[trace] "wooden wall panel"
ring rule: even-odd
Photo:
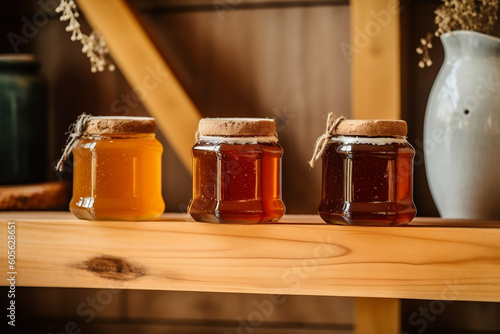
[[[201,324],[187,325],[163,324],[120,323],[109,323],[98,323],[80,326],[73,329],[82,331],[80,333],[104,334],[114,333],[127,334],[224,334],[239,334],[243,333],[254,334],[352,334],[352,332],[347,330],[340,330],[328,328],[323,329],[297,328],[277,328],[273,326],[269,327],[247,328],[239,328],[235,326],[225,326]],[[30,330],[42,332],[50,332],[51,328],[58,327],[64,330],[63,324],[56,324],[51,323],[47,324],[42,324],[35,327],[31,327]],[[68,327],[72,330],[74,327]]]
[[[267,305],[268,295],[224,293],[190,292],[143,290],[109,290],[112,297],[108,303],[105,290],[95,289],[60,288],[20,288],[21,292],[18,297],[21,315],[25,316],[30,315],[44,318],[72,318],[79,322],[85,322],[89,317],[86,311],[90,307],[82,307],[83,315],[79,315],[78,308],[81,303],[88,304],[89,299],[106,298],[106,303],[96,315],[99,321],[118,318],[137,319],[153,323],[167,320],[188,322],[205,320],[212,323],[236,322],[239,317],[247,321],[254,311],[265,313],[264,317],[266,322],[293,323],[307,327],[307,324],[324,325],[341,325],[349,327],[353,322],[354,298],[313,296],[286,296],[285,302],[268,311],[262,311],[261,305]]]
[[[205,116],[236,116],[269,117],[277,119],[279,139],[285,151],[283,163],[283,194],[288,213],[315,213],[319,204],[321,179],[319,166],[310,171],[306,163],[311,155],[315,140],[324,130],[326,113],[335,111],[346,116],[350,116],[350,75],[349,64],[339,47],[342,42],[348,41],[349,11],[347,6],[329,6],[300,8],[241,10],[235,9],[223,13],[222,20],[216,11],[151,15],[145,17],[160,45],[166,52],[169,62],[175,70]]]
[[[107,41],[107,46],[114,60],[136,93],[141,95],[141,102],[152,116],[155,117],[157,126],[168,140],[171,147],[175,150],[177,157],[181,159],[185,168],[191,173],[192,161],[190,150],[196,141],[191,134],[196,132],[201,115],[169,66],[129,5],[123,0],[110,0],[106,1],[94,0],[80,0],[79,6],[94,29],[98,30]]]
[[[49,100],[50,122],[49,134],[50,162],[54,163],[59,159],[67,137],[68,127],[75,121],[77,116],[84,112],[96,115],[112,115],[111,106],[113,102],[126,88],[126,82],[120,72],[105,72],[93,74],[90,71],[90,65],[85,55],[81,53],[81,43],[70,41],[71,33],[65,32],[66,23],[53,19],[43,27],[32,41],[35,47],[37,57],[41,64],[41,74],[47,82],[49,89]],[[71,177],[72,169],[68,164],[62,176]],[[81,21],[83,31],[88,33],[90,28],[85,21]],[[55,172],[51,170],[50,176],[55,179]],[[144,111],[135,114],[145,115]]]
[[[252,319],[255,313],[264,314],[265,323],[275,322],[301,324],[306,328],[308,324],[323,325],[342,324],[348,326],[354,322],[353,314],[354,306],[354,299],[350,298],[311,296],[286,296],[285,302],[272,308],[268,308],[270,295],[219,293],[212,293],[140,291],[129,290],[125,291],[128,302],[126,312],[127,317],[153,320],[163,318],[180,320],[181,319],[189,320],[210,319],[214,321],[235,321],[240,318],[248,322],[248,318]],[[265,309],[261,307],[265,304]]]
[[[280,142],[285,151],[283,162],[283,195],[288,213],[315,213],[319,203],[321,178],[320,165],[311,171],[307,165],[316,139],[324,130],[326,113],[333,111],[350,116],[350,65],[340,49],[340,44],[349,41],[349,8],[330,0],[327,5],[278,7],[246,9],[233,6],[231,10],[218,11],[213,8],[203,11],[167,11],[171,7],[159,6],[157,12],[149,10],[140,16],[167,58],[171,67],[205,116],[234,116],[269,117],[277,119]],[[49,82],[51,107],[51,144],[50,162],[58,158],[64,143],[68,127],[82,111],[99,115],[149,115],[140,103],[125,104],[124,99],[133,97],[133,90],[127,83],[120,71],[92,74],[87,59],[80,51],[80,44],[70,41],[70,33],[64,31],[66,24],[53,18],[31,42],[42,64],[42,72]],[[165,148],[163,160],[163,193],[168,211],[185,211],[191,197],[191,178],[161,133],[157,133]],[[89,28],[82,18],[83,32],[90,32]],[[65,173],[64,177],[71,177],[71,173]],[[51,172],[51,178],[56,179],[55,174]]]
[[[268,295],[155,291],[91,289],[20,288],[16,299],[19,322],[23,325],[35,326],[38,333],[42,327],[45,332],[60,333],[68,322],[73,322],[85,332],[100,333],[105,329],[117,332],[127,329],[126,333],[157,333],[161,332],[174,333],[237,333],[239,328],[249,324],[255,333],[281,333],[285,334],[314,333],[352,334],[354,300],[350,298],[341,298],[310,296],[286,296],[286,301],[272,309],[255,305],[264,305]]]
[[[125,309],[124,305],[127,301],[127,297],[125,293],[118,292],[110,294],[111,298],[108,301],[108,295],[100,292],[102,290],[94,289],[40,288],[18,288],[18,294],[16,294],[16,302],[19,306],[18,310],[21,317],[33,317],[37,319],[43,318],[52,319],[71,319],[78,323],[86,323],[91,317],[91,310],[94,310],[94,315],[97,320],[114,319],[121,317]],[[105,302],[103,303],[99,302],[98,299]],[[94,302],[97,306],[91,306]],[[93,317],[91,321],[95,321]]]

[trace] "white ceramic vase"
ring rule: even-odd
[[[426,110],[424,130],[424,147],[426,171],[431,192],[442,218],[487,219],[500,219],[500,39],[479,33],[468,31],[454,31],[441,36],[445,52],[445,59],[432,88]]]

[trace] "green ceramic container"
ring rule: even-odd
[[[32,55],[20,54],[16,55],[0,55],[0,185],[33,183],[45,181],[47,174],[47,148],[48,144],[47,135],[48,122],[47,105],[47,87],[45,82],[38,74],[39,64]]]

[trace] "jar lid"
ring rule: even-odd
[[[26,72],[35,71],[39,69],[40,65],[33,54],[0,54],[0,70],[5,71],[15,71]]]
[[[407,135],[407,123],[402,120],[343,120],[335,127],[335,135],[352,136],[382,137],[403,137]]]
[[[0,62],[35,62],[36,60],[34,54],[0,54]]]
[[[92,116],[87,121],[84,135],[100,135],[123,134],[128,134],[151,133],[155,131],[155,123],[154,118],[148,117],[120,116]]]
[[[260,136],[276,136],[276,127],[274,119],[260,118],[204,118],[199,121],[198,131],[201,136],[226,136],[231,137]]]

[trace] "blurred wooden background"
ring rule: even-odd
[[[330,110],[349,117],[351,110],[351,79],[350,64],[339,45],[350,42],[350,9],[347,0],[290,0],[286,1],[194,0],[132,0],[132,4],[165,55],[167,60],[204,116],[236,116],[271,117],[277,120],[279,139],[285,151],[283,162],[283,195],[288,213],[315,213],[320,199],[320,167],[310,170],[305,162],[310,158],[315,140],[324,130],[325,116]],[[148,115],[143,106],[133,100],[133,91],[119,71],[93,74],[79,43],[70,41],[70,34],[52,11],[58,4],[57,0],[25,0],[0,4],[1,54],[15,51],[7,37],[10,32],[25,37],[27,42],[19,45],[19,52],[35,52],[42,65],[42,72],[50,87],[50,161],[56,161],[65,142],[68,126],[83,112],[99,115]],[[61,332],[68,321],[75,321],[89,332],[121,331],[149,333],[169,332],[182,333],[236,333],[239,317],[246,319],[255,309],[254,301],[264,300],[267,296],[149,291],[124,291],[116,295],[90,325],[75,311],[79,304],[97,296],[101,290],[71,289],[42,289],[26,288],[20,290],[19,297],[22,316],[46,331]],[[432,52],[434,66],[422,70],[417,67],[418,57],[414,51],[420,38],[433,29],[433,12],[439,1],[401,1],[401,114],[409,123],[409,139],[417,151],[415,163],[415,200],[420,216],[437,216],[427,185],[423,161],[422,128],[427,97],[443,57],[441,44],[435,40]],[[256,333],[352,333],[353,301],[347,298],[308,297],[295,296],[277,308]],[[424,333],[494,333],[500,329],[498,306],[488,303],[456,303],[446,304],[446,309],[429,324]],[[163,159],[163,192],[168,211],[185,211],[191,197],[191,178],[162,135],[157,133],[165,148]],[[411,315],[423,308],[429,308],[431,301],[405,301],[403,305],[402,328],[410,334],[421,328],[412,324]],[[50,18],[29,30],[24,26],[40,11]],[[82,17],[83,32],[91,31]],[[58,180],[52,171],[47,179]],[[377,115],[377,105],[373,105],[373,116]],[[70,172],[62,176],[71,179]]]
[[[349,43],[349,10],[346,1],[301,1],[263,3],[228,1],[207,1],[186,2],[174,1],[134,1],[133,5],[165,55],[169,64],[204,115],[208,117],[227,116],[268,117],[277,119],[279,140],[285,151],[283,162],[283,195],[288,213],[314,213],[319,203],[321,179],[319,167],[309,171],[308,163],[316,139],[324,130],[327,112],[334,110],[348,116],[350,111],[350,75],[349,64],[338,46],[342,42]],[[70,34],[64,30],[66,24],[54,17],[21,49],[35,52],[42,63],[42,73],[47,78],[51,92],[51,136],[50,140],[51,162],[56,160],[64,144],[67,127],[83,112],[99,115],[147,115],[146,109],[132,98],[133,92],[119,71],[91,74],[87,59],[80,51],[79,43],[69,41]],[[163,162],[163,192],[168,211],[185,211],[191,197],[191,178],[161,134],[157,134],[165,147]],[[22,23],[14,10],[4,23],[5,28],[21,34]],[[12,52],[12,46],[4,39],[1,51]],[[38,9],[36,1],[31,1],[31,12]],[[24,6],[20,11],[30,18],[33,14],[26,14]],[[90,28],[85,26],[81,29],[88,33]]]
[[[350,43],[350,14],[348,2],[344,0],[290,1],[193,0],[189,1],[161,0],[132,0],[132,4],[174,71],[205,117],[236,116],[271,117],[277,120],[280,142],[285,151],[283,162],[283,195],[288,213],[315,213],[320,199],[320,166],[310,171],[306,163],[310,157],[316,138],[324,131],[325,115],[331,110],[349,117],[351,110],[350,62],[340,46]],[[67,127],[83,112],[99,115],[147,115],[147,111],[134,98],[134,92],[119,71],[92,74],[86,58],[81,52],[79,43],[69,41],[70,34],[63,29],[67,25],[50,12],[49,19],[26,38],[27,42],[18,46],[20,52],[34,52],[42,64],[42,72],[50,86],[50,161],[56,161],[64,144]],[[420,216],[438,216],[425,179],[422,136],[424,114],[429,92],[443,58],[442,45],[436,41],[432,53],[435,65],[423,70],[417,67],[418,56],[414,51],[420,38],[433,29],[433,11],[439,1],[414,2],[406,0],[401,3],[401,115],[409,122],[409,139],[417,151],[415,162],[415,202]],[[162,135],[157,133],[165,148],[163,163],[163,192],[168,211],[185,211],[191,197],[191,179]],[[44,9],[34,0],[1,4],[8,7],[1,13],[3,34],[13,33],[22,36],[25,23],[22,17],[31,22],[34,14]],[[13,53],[14,49],[7,37],[0,40],[0,53]],[[50,9],[57,5],[58,0],[40,0]],[[374,117],[385,112],[373,104],[371,112]],[[90,29],[82,18],[83,31],[88,33]],[[48,178],[57,179],[52,171]]]

